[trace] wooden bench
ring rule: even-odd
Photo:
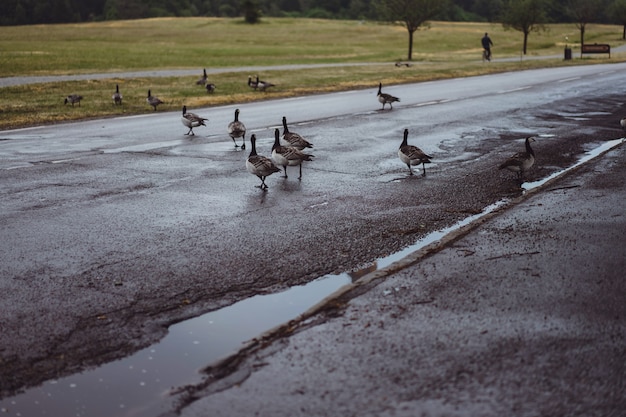
[[[581,54],[595,54],[604,53],[608,54],[610,59],[610,45],[608,44],[600,44],[594,43],[596,44],[583,44],[581,48]]]

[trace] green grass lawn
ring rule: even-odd
[[[359,88],[373,88],[381,81],[386,84],[404,83],[540,67],[602,62],[616,62],[626,59],[626,54],[612,54],[610,61],[605,55],[579,58],[578,31],[573,24],[548,26],[546,31],[530,34],[527,57],[557,55],[556,59],[542,60],[524,59],[521,54],[522,33],[505,29],[500,24],[435,22],[428,28],[415,32],[412,67],[397,67],[394,62],[407,60],[408,36],[405,27],[371,22],[281,18],[264,18],[259,25],[247,25],[240,19],[206,18],[162,18],[154,19],[77,24],[0,27],[0,77],[31,75],[56,75],[167,69],[197,69],[197,77],[138,78],[46,83],[4,88],[0,88],[0,130],[72,120],[134,114],[153,111],[145,102],[148,88],[166,102],[158,111],[177,110],[184,104],[191,108]],[[263,72],[261,76],[278,85],[267,93],[253,92],[246,85],[248,73],[226,72],[209,77],[217,86],[217,91],[211,95],[194,84],[204,68],[224,68],[294,64],[318,64],[322,63],[370,63],[374,65]],[[621,26],[588,25],[585,42],[609,43],[614,47],[623,44]],[[517,57],[511,62],[482,63],[480,39],[488,31],[494,43],[494,58]],[[63,97],[75,93],[85,97],[80,107],[63,106]],[[117,82],[125,98],[123,107],[114,107],[111,98]],[[573,61],[562,60],[566,37],[573,50]]]

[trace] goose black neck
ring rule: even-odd
[[[254,156],[257,155],[256,148],[256,136],[253,134],[250,139],[251,143],[251,149],[250,156]]]
[[[275,140],[272,149],[273,150],[276,148],[280,146],[279,131],[279,129],[275,129]]]
[[[530,142],[530,138],[527,138],[525,142],[526,152],[534,156],[535,155],[533,149],[531,147]]]
[[[404,132],[403,140],[400,146],[404,146],[408,145],[408,129],[405,129]]]

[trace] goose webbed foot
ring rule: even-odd
[[[245,150],[246,149],[245,142],[241,145],[241,150]]]

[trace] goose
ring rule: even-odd
[[[621,121],[619,122],[621,127],[626,131],[626,117],[619,120]]]
[[[207,83],[205,87],[207,91],[207,93],[213,93],[215,91],[216,87],[217,86],[213,83]]]
[[[64,105],[65,104],[71,103],[73,107],[75,103],[78,103],[80,107],[80,103],[83,98],[81,95],[73,94],[67,96],[64,101]]]
[[[196,85],[203,85],[203,87],[206,83],[208,78],[206,71],[206,69],[203,69],[203,76],[199,79],[196,81]]]
[[[425,169],[425,163],[431,163],[432,157],[426,154],[420,149],[417,147],[412,145],[408,145],[407,141],[408,137],[408,129],[404,129],[404,135],[403,140],[399,148],[398,153],[399,159],[409,167],[410,175],[414,175],[411,166],[412,165],[418,165],[421,163],[423,167],[423,176],[427,175],[426,174]]]
[[[383,109],[384,111],[385,105],[387,102],[390,106],[390,109],[392,109],[392,103],[394,102],[398,102],[401,100],[400,99],[396,97],[389,94],[384,93],[383,94],[381,90],[382,88],[382,83],[379,83],[379,86],[377,94],[378,98],[378,101],[383,104],[382,110]]]
[[[240,114],[239,108],[235,110],[234,120],[228,124],[228,132],[234,143],[236,148],[239,147],[235,139],[241,137],[242,137],[243,141],[241,148],[243,151],[245,148],[245,140],[246,128],[244,124],[239,121],[239,112]]]
[[[272,87],[276,85],[269,82],[264,81],[260,81],[258,75],[256,78],[256,84],[260,91],[266,91],[266,89]]]
[[[157,106],[164,103],[162,100],[157,97],[151,95],[151,89],[150,91],[149,89],[147,98],[146,100],[149,105],[153,107],[154,107],[155,112],[157,110]]]
[[[525,147],[526,151],[517,153],[506,160],[499,166],[499,169],[506,169],[517,174],[518,180],[523,181],[524,173],[531,168],[535,161],[535,154],[530,144],[536,140],[532,137],[527,137],[525,140]]]
[[[265,178],[270,175],[276,172],[280,172],[280,168],[278,168],[270,158],[256,154],[256,138],[255,134],[252,134],[250,139],[251,143],[251,151],[246,161],[246,169],[252,174],[257,176],[261,180],[261,184],[258,187],[264,190],[269,187],[265,184]]]
[[[113,93],[112,98],[114,102],[114,104],[119,105],[121,105],[123,96],[122,95],[119,91],[119,87],[116,83],[116,90],[114,94]]]
[[[188,112],[186,106],[183,106],[182,110],[182,114],[181,121],[183,125],[189,128],[189,130],[185,135],[194,135],[193,130],[194,127],[202,126],[206,126],[205,121],[209,120],[194,113]]]
[[[288,178],[286,168],[288,166],[299,166],[300,170],[298,179],[302,179],[302,161],[312,161],[313,155],[305,153],[291,146],[280,146],[280,136],[279,129],[275,129],[275,140],[272,149],[272,158],[277,165],[282,165],[284,172],[284,178]]]
[[[291,146],[299,150],[302,150],[306,148],[312,148],[313,146],[312,144],[297,133],[289,131],[287,124],[287,119],[283,116],[282,120],[283,128],[282,142],[281,143],[285,146]]]
[[[251,76],[249,76],[248,79],[248,86],[252,88],[256,91],[256,90],[258,87],[258,78],[257,76],[257,81],[253,81]]]

